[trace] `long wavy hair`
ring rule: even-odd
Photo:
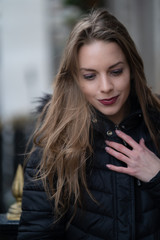
[[[160,111],[160,104],[158,98],[152,94],[151,90],[147,85],[142,60],[137,51],[134,43],[125,27],[112,15],[106,9],[97,9],[91,11],[89,14],[80,19],[73,29],[66,45],[59,69],[54,81],[54,90],[52,98],[44,108],[39,120],[38,125],[34,134],[34,145],[43,149],[43,152],[39,167],[39,175],[43,182],[46,190],[54,200],[55,204],[55,212],[58,216],[62,216],[68,210],[71,198],[75,206],[81,202],[81,189],[83,186],[92,197],[88,188],[86,178],[86,165],[88,157],[92,154],[91,133],[91,123],[93,112],[91,107],[80,90],[78,82],[78,66],[77,57],[79,50],[84,44],[88,44],[95,40],[101,40],[107,42],[116,42],[120,47],[125,55],[130,67],[131,77],[131,96],[137,99],[143,112],[144,120],[151,136],[156,146],[158,146],[157,134],[157,130],[154,124],[150,118],[148,109],[149,107]]]

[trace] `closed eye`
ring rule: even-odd
[[[123,69],[121,68],[119,69],[115,69],[110,72],[110,74],[114,76],[118,76],[123,73]]]
[[[96,74],[85,74],[84,73],[83,78],[89,80],[93,80],[96,76]]]

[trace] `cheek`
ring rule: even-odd
[[[129,80],[127,85],[126,88],[130,93],[131,84],[130,80]]]
[[[92,89],[92,88],[84,86],[81,86],[81,91],[83,94],[86,100],[92,104],[93,98],[95,98],[95,95],[93,90]]]
[[[83,83],[85,82],[80,82],[79,86],[81,91],[82,92],[86,95],[90,95],[92,92],[92,86],[91,88],[90,84],[85,83],[87,82]]]
[[[124,88],[124,95],[126,99],[128,98],[130,94],[130,90],[131,86],[130,85],[130,80],[127,85],[126,83],[126,86]]]
[[[85,85],[85,84],[80,83],[79,86],[80,90],[85,97],[86,99],[87,97],[89,93],[88,94],[88,89]]]
[[[78,85],[81,92],[84,92],[85,88],[85,86],[82,80],[80,79],[79,78]]]
[[[83,93],[87,92],[86,91],[86,89],[84,85],[85,84],[79,84],[80,91]]]
[[[82,91],[86,98],[90,98],[93,94],[90,90],[89,92],[89,89],[85,88],[83,88]]]
[[[122,81],[122,84],[119,85],[120,89],[125,92],[126,92],[127,95],[129,91],[130,93],[130,86],[131,88],[130,80],[130,76],[126,76],[125,80]]]

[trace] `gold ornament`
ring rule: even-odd
[[[10,220],[19,220],[21,215],[22,209],[22,200],[23,188],[24,182],[23,169],[21,164],[19,164],[17,169],[16,173],[12,186],[12,193],[16,200],[16,202],[11,205],[8,211],[7,215],[7,219]]]

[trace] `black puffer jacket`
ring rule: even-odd
[[[56,224],[53,224],[54,219],[53,212],[53,204],[48,199],[41,182],[33,182],[32,179],[35,174],[35,169],[40,158],[41,154],[38,149],[32,156],[25,170],[25,182],[23,196],[23,210],[20,223],[18,240],[42,240],[40,239],[53,240],[63,239],[70,240],[121,240],[160,240],[160,172],[148,183],[143,183],[133,177],[124,174],[113,172],[106,168],[106,163],[112,163],[115,165],[122,165],[124,164],[105,152],[105,140],[107,139],[125,144],[115,133],[116,126],[105,118],[102,114],[97,113],[97,120],[93,120],[94,138],[94,154],[93,158],[88,164],[87,175],[89,188],[98,203],[93,202],[83,189],[83,197],[84,209],[79,208],[75,217],[66,231],[66,225],[72,213],[73,205],[70,210],[62,220]],[[141,111],[137,109],[118,126],[118,127],[138,142],[143,137],[148,148],[158,155],[149,135],[144,123]]]

